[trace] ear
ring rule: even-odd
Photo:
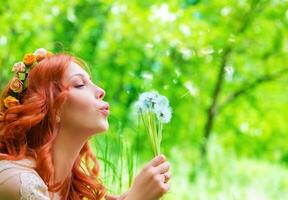
[[[56,123],[60,123],[61,119],[61,116],[63,104],[62,106],[61,104],[60,108],[57,109],[56,114]]]
[[[61,114],[60,108],[56,113],[56,123],[60,123],[61,119],[61,118],[60,115],[61,117],[60,112]]]
[[[60,123],[61,119],[59,115],[57,113],[56,118],[56,122],[59,123]]]

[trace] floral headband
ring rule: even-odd
[[[4,106],[7,109],[16,105],[20,104],[20,97],[24,94],[22,93],[27,87],[27,77],[30,70],[38,63],[45,58],[49,57],[53,55],[54,54],[50,52],[43,48],[39,48],[33,53],[29,53],[24,55],[23,60],[14,64],[12,68],[14,75],[10,83],[9,82],[9,87],[8,96],[3,100]]]

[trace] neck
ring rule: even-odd
[[[55,139],[53,147],[53,155],[54,169],[55,171],[54,176],[55,182],[61,181],[62,182],[63,181],[71,174],[72,168],[76,159],[79,154],[81,149],[83,146],[87,141],[87,137],[83,136],[87,135],[80,130],[75,130],[67,129],[61,128],[63,129],[60,129],[58,134],[56,138]],[[84,137],[81,137],[78,136],[82,136]]]

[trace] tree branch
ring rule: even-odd
[[[204,130],[204,134],[203,143],[201,147],[201,152],[204,156],[206,153],[206,144],[211,132],[215,115],[215,110],[218,100],[219,96],[221,92],[224,79],[225,69],[226,64],[228,57],[230,54],[232,49],[230,48],[232,47],[229,47],[224,50],[224,51],[219,70],[217,78],[217,80],[211,99],[212,97],[212,102],[208,109],[207,110],[207,120],[205,124]]]
[[[216,111],[219,97],[222,91],[222,87],[224,83],[225,65],[226,67],[227,61],[227,60],[232,51],[234,46],[232,48],[231,44],[228,44],[224,49],[224,51],[219,68],[218,74],[215,86],[211,97],[212,101],[210,105],[207,110],[207,119],[204,126],[204,132],[202,144],[201,143],[200,150],[203,157],[205,157],[206,156],[208,140],[211,134],[213,127],[214,120],[216,115]],[[248,12],[244,15],[241,26],[239,28],[236,32],[236,36],[244,32],[248,27],[252,21],[253,20],[252,15],[253,17],[254,12],[258,7],[260,3],[260,0],[256,0],[252,1],[251,6]]]
[[[254,89],[260,85],[267,82],[274,81],[274,80],[279,78],[287,73],[288,73],[288,68],[285,68],[271,74],[267,74],[259,77],[257,79],[250,83],[244,84],[245,85],[228,96],[226,100],[219,106],[218,105],[217,111],[219,112],[228,105],[240,97],[244,95],[249,92],[249,91]]]

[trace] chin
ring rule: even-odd
[[[103,123],[99,124],[98,125],[96,129],[96,133],[101,133],[105,132],[109,129],[109,125],[108,121],[104,121]]]

